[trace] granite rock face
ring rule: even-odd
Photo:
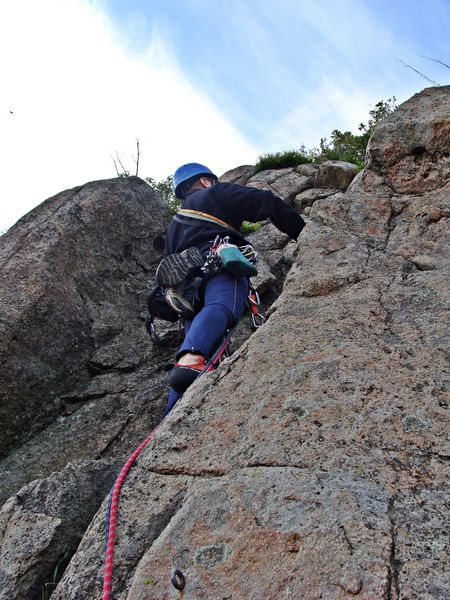
[[[224,183],[233,183],[242,185],[246,185],[248,181],[254,174],[255,167],[252,165],[243,165],[230,170],[220,176],[220,181]]]
[[[25,597],[40,598],[54,590],[53,573],[61,573],[73,554],[88,524],[111,485],[119,467],[160,420],[167,396],[167,370],[171,367],[179,336],[178,326],[158,321],[157,328],[164,345],[152,345],[144,326],[146,301],[162,251],[168,219],[167,208],[142,180],[130,178],[92,183],[63,193],[43,203],[18,223],[1,241],[6,266],[3,282],[2,308],[5,319],[4,349],[13,374],[18,369],[13,396],[5,394],[3,407],[6,420],[16,418],[21,424],[21,430],[1,427],[6,457],[1,461],[0,501],[6,502],[1,512],[0,598]],[[282,279],[292,263],[292,251],[282,253],[288,237],[276,237],[270,225],[264,225],[256,243],[261,243],[261,268],[254,285],[264,297],[265,304],[272,301],[281,286],[264,257],[273,251],[279,259],[270,258],[273,268]],[[54,308],[64,318],[80,301],[82,320],[77,326],[43,319],[33,306],[53,306],[56,301],[61,302]],[[232,349],[238,348],[252,333],[250,318],[244,318],[234,332]],[[61,354],[65,337],[85,339],[85,328],[89,333],[89,344],[80,351]],[[42,351],[32,354],[28,345],[14,344],[14,327],[24,335],[28,331]],[[39,393],[29,405],[29,416],[16,413],[29,396],[30,388]],[[48,378],[32,370],[33,361],[50,370]],[[18,285],[17,280],[31,284],[29,295]],[[83,224],[71,218],[74,211],[83,215]],[[53,294],[58,288],[65,291],[64,297]],[[73,261],[74,245],[79,258]],[[23,378],[19,363],[28,376]],[[142,543],[148,541],[143,530]],[[7,451],[13,441],[18,445]],[[21,245],[25,236],[29,245]],[[46,278],[42,289],[42,272]]]
[[[167,220],[166,210],[147,184],[138,178],[128,178],[93,183],[58,194],[25,216],[0,239],[0,306],[1,310],[0,331],[1,422],[2,426],[0,452],[4,454],[10,448],[29,439],[61,414],[61,397],[88,381],[99,360],[96,353],[121,334],[125,323],[132,323],[148,284],[148,273],[161,255]],[[127,368],[110,356],[115,368]]]
[[[57,564],[63,569],[72,555],[102,500],[112,486],[119,464],[109,461],[99,460],[97,461],[80,461],[68,464],[60,473],[55,473],[46,479],[33,481],[5,504],[0,510],[0,598],[41,598],[43,588],[49,597],[56,584],[52,585],[52,575]]]
[[[195,383],[159,430],[126,483],[121,508],[121,534],[117,548],[115,587],[116,598],[131,600],[181,597],[169,581],[173,568],[180,568],[186,578],[184,598],[282,598],[441,599],[449,597],[445,525],[448,508],[448,331],[445,326],[449,305],[448,274],[449,268],[448,235],[450,184],[448,175],[450,87],[428,89],[405,103],[377,129],[369,147],[369,165],[353,182],[347,192],[317,199],[310,211],[307,226],[300,237],[282,293],[272,306],[268,322],[216,371]],[[91,545],[99,545],[97,524],[84,539],[54,596],[58,599],[89,598],[100,592],[102,560],[98,556],[95,583]],[[134,527],[140,532],[144,522],[136,513],[149,507],[142,500],[145,489],[151,497],[152,515],[173,515],[157,536],[149,531],[147,544],[138,532],[139,549],[130,560]],[[415,144],[408,148],[400,124],[405,123]],[[415,161],[418,143],[429,153]],[[406,181],[401,180],[401,166],[407,166]],[[102,522],[104,507],[94,522]]]
[[[285,281],[263,328],[240,337],[241,346],[215,371],[198,380],[169,415],[126,479],[120,499],[112,594],[117,600],[257,598],[443,600],[450,596],[446,526],[449,500],[448,479],[448,346],[449,272],[448,231],[450,180],[448,171],[450,87],[426,89],[406,102],[378,127],[368,147],[368,164],[345,191],[313,189],[317,166],[259,174],[259,185],[279,191],[288,202],[307,194],[308,224],[294,245],[267,225],[252,236],[269,269],[259,283],[262,290],[276,271]],[[44,569],[63,552],[56,533],[62,519],[61,507],[70,500],[52,493],[54,482],[71,482],[79,494],[69,457],[46,466],[34,458],[55,429],[79,440],[73,448],[87,463],[79,472],[91,473],[92,461],[103,461],[98,469],[107,482],[112,464],[125,457],[155,425],[163,403],[167,352],[157,355],[139,336],[130,318],[121,334],[87,354],[99,372],[65,392],[65,414],[17,451],[18,465],[35,459],[47,477],[12,496],[3,508],[0,533],[9,540],[1,564],[10,596],[36,586],[36,564]],[[87,530],[51,600],[101,598],[106,498]],[[171,585],[172,569],[179,568],[187,580],[182,594]],[[119,413],[114,434],[102,425],[112,411]],[[10,560],[15,538],[20,568],[16,574]],[[297,186],[301,177],[310,178],[308,190]],[[49,501],[44,504],[38,490],[49,490]],[[28,550],[21,548],[26,530],[29,541]],[[74,540],[62,543],[73,553]],[[7,476],[18,470],[11,461]],[[105,396],[95,397],[102,385]]]
[[[314,178],[297,172],[295,168],[284,168],[286,169],[269,170],[258,173],[249,179],[246,185],[260,189],[272,191],[276,195],[281,197],[290,203],[297,194],[314,186]]]

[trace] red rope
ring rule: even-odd
[[[138,447],[132,454],[122,468],[112,488],[109,508],[106,515],[107,531],[106,554],[103,583],[102,600],[111,600],[112,596],[112,585],[113,565],[117,520],[117,515],[120,491],[130,469],[135,461],[159,429],[162,423],[160,423]],[[231,330],[221,345],[200,375],[214,368],[227,348],[231,338]]]
[[[111,494],[111,502],[107,519],[109,523],[106,550],[106,556],[104,572],[102,600],[110,600],[112,593],[112,581],[113,565],[117,518],[118,506],[120,490],[132,465],[159,429],[160,423],[143,442],[138,447],[132,454],[122,468],[113,486]]]

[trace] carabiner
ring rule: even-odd
[[[249,292],[248,296],[248,300],[251,304],[255,306],[259,306],[260,304],[260,300],[259,295],[257,291],[253,289],[250,289]]]
[[[262,314],[258,313],[253,313],[253,311],[251,316],[252,320],[252,323],[255,328],[259,328],[260,327],[264,324],[265,320],[265,318]]]

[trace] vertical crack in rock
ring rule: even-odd
[[[386,303],[384,297],[384,292],[380,284],[376,284],[376,288],[378,292],[378,302],[380,306],[384,330],[388,332],[394,336],[391,326],[392,320],[392,315],[388,308],[387,309]]]
[[[392,200],[394,195],[390,195],[388,199],[389,201],[389,205],[390,209],[386,224],[386,236],[384,241],[383,250],[384,250],[388,247],[391,234],[396,227],[395,218],[396,216]]]
[[[127,415],[121,426],[117,432],[112,436],[109,439],[101,450],[100,450],[95,458],[97,459],[102,458],[116,440],[122,435],[131,419],[133,415]]]

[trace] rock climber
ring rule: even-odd
[[[201,281],[201,309],[189,314],[190,302],[185,302],[182,295],[173,292],[169,302],[182,313],[185,303],[188,310],[184,319],[185,336],[176,356],[177,361],[169,376],[169,397],[164,416],[168,413],[205,367],[205,363],[221,343],[228,330],[237,324],[245,309],[249,290],[249,277],[242,275],[237,275],[224,268],[202,274],[201,267],[211,255],[211,246],[223,239],[238,247],[249,247],[249,242],[238,232],[244,220],[253,223],[269,219],[280,230],[296,240],[306,223],[293,207],[269,191],[228,183],[220,183],[217,176],[206,166],[196,163],[189,163],[179,167],[173,177],[173,186],[176,197],[181,200],[181,207],[170,223],[166,239],[166,256],[156,274],[160,284],[170,287],[178,281],[195,275],[196,281]]]

